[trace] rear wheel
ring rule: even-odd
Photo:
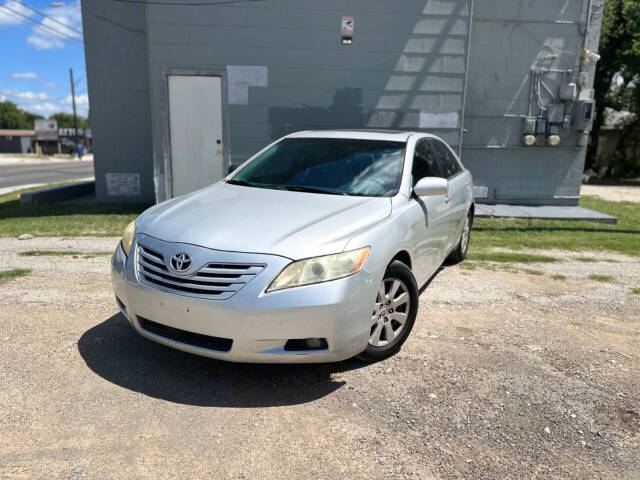
[[[363,360],[370,362],[381,360],[390,357],[399,350],[408,337],[413,327],[417,313],[418,305],[418,291],[415,279],[409,268],[400,261],[394,261],[388,266],[378,291],[372,312],[369,342],[366,349],[358,357]]]
[[[470,239],[470,235],[473,221],[472,213],[469,211],[465,220],[463,226],[460,238],[457,246],[455,250],[449,255],[448,260],[454,263],[458,263],[464,260],[466,256],[468,249]]]

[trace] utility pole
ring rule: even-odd
[[[71,95],[73,110],[74,127],[75,133],[75,139],[76,147],[79,143],[78,132],[77,117],[75,97],[75,88],[73,74],[73,70],[71,67],[69,70],[70,77],[71,91]]]

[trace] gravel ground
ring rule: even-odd
[[[640,295],[632,293],[631,287],[640,287],[640,259],[611,254],[551,252],[564,260],[556,264],[516,265],[517,273],[500,270],[505,267],[445,267],[422,295],[419,315],[413,333],[398,356],[371,366],[352,361],[329,365],[281,366],[227,364],[171,350],[138,337],[117,312],[110,289],[108,257],[18,257],[16,251],[39,249],[111,251],[118,239],[35,239],[30,240],[0,239],[0,268],[33,268],[33,273],[0,286],[0,477],[17,478],[234,478],[238,479],[317,478],[493,479],[497,478],[634,479],[640,478]],[[591,274],[612,275],[611,283],[590,280]]]

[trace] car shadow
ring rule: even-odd
[[[367,365],[355,359],[329,364],[271,365],[265,364],[236,364],[202,357],[169,348],[146,339],[136,333],[123,315],[119,313],[86,331],[78,341],[78,350],[88,367],[102,378],[121,387],[156,398],[183,404],[200,406],[250,408],[301,404],[319,399],[341,388],[346,382],[332,379],[332,374],[360,368]]]

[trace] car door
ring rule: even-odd
[[[447,245],[450,238],[448,220],[448,213],[449,205],[445,200],[445,195],[419,197],[414,194],[413,200],[419,210],[412,227],[415,245],[414,249],[416,256],[414,268],[418,278],[427,279],[434,273],[444,260],[447,253]],[[442,177],[443,173],[442,165],[438,161],[437,156],[429,139],[423,139],[416,144],[412,168],[412,189],[419,179],[426,177]]]
[[[439,162],[443,167],[443,177],[447,179],[449,183],[449,193],[445,200],[448,204],[447,216],[447,220],[449,231],[449,241],[446,248],[450,249],[453,248],[459,239],[461,233],[462,225],[468,211],[467,192],[469,191],[470,175],[466,174],[460,163],[449,147],[443,142],[433,138],[431,141],[437,153]]]

